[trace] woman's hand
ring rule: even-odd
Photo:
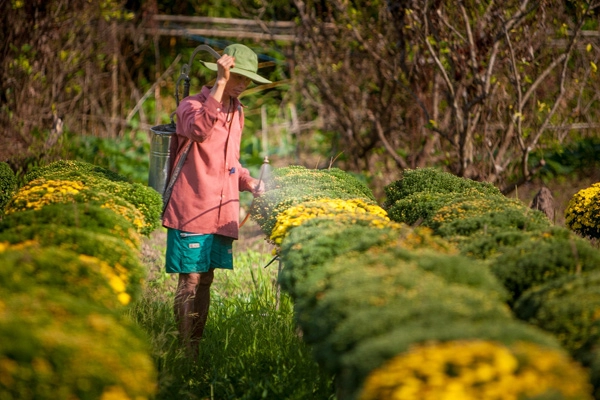
[[[252,193],[254,197],[258,197],[265,193],[265,185],[264,181],[255,179],[252,185],[253,187]]]
[[[224,54],[217,60],[217,64],[218,70],[217,77],[216,79],[218,83],[225,85],[229,80],[231,75],[230,70],[231,68],[235,67],[235,57],[225,54]]]

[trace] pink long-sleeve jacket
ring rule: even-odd
[[[176,156],[185,146],[188,139],[193,141],[184,164],[173,188],[172,194],[163,216],[163,226],[187,232],[207,234],[217,234],[237,239],[239,227],[239,191],[252,191],[253,180],[248,170],[242,167],[239,161],[241,136],[243,127],[243,111],[238,99],[234,100],[233,111],[227,112],[223,110],[223,106],[210,95],[210,87],[203,87],[200,94],[187,97],[180,102],[176,112],[177,117],[176,134],[172,136],[170,147],[170,171],[174,166]]]

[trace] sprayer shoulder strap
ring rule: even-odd
[[[190,149],[193,142],[191,139],[187,139],[187,142],[182,150],[177,154],[177,158],[175,161],[173,169],[170,174],[170,178],[168,184],[165,189],[163,196],[163,214],[170,199],[174,185],[186,159]]]

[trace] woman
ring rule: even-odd
[[[221,57],[214,63],[202,62],[206,67],[218,73],[213,87],[204,86],[199,94],[183,99],[176,110],[177,119],[176,134],[171,138],[170,153],[178,155],[190,139],[192,144],[174,186],[163,215],[163,224],[167,229],[166,272],[179,274],[179,278],[174,307],[180,335],[192,357],[197,355],[198,344],[206,323],[210,301],[210,290],[215,268],[233,269],[232,242],[238,238],[239,216],[239,191],[251,191],[255,197],[264,192],[264,184],[251,177],[247,169],[243,168],[239,161],[240,144],[244,121],[242,106],[238,98],[252,80],[257,83],[271,83],[257,74],[258,62],[256,54],[246,46],[235,43],[225,48]],[[172,172],[177,157],[171,157],[170,168]]]

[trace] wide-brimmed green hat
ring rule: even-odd
[[[262,84],[271,83],[271,81],[262,77],[256,73],[258,69],[258,59],[256,53],[245,45],[239,44],[233,44],[228,46],[223,50],[223,54],[226,54],[235,57],[235,67],[230,69],[230,72],[238,74],[249,78],[256,83]],[[201,61],[207,68],[213,71],[219,71],[216,63]]]

